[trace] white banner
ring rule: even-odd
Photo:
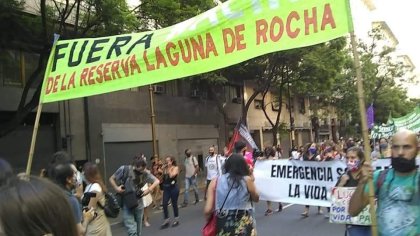
[[[308,205],[321,206],[330,207],[331,190],[335,185],[339,178],[345,171],[346,166],[344,161],[315,162],[309,161],[287,160],[265,160],[261,161],[257,161],[254,170],[255,182],[260,195],[260,200],[268,200],[276,202],[281,202]]]
[[[332,191],[332,201],[330,213],[330,223],[344,224],[365,225],[371,225],[371,222],[369,208],[369,204],[357,217],[351,217],[348,212],[348,208],[351,196],[352,196],[356,188],[354,187],[351,188],[347,187],[335,187]]]
[[[340,176],[347,171],[345,161],[338,160],[326,162],[303,161],[295,160],[284,160],[265,160],[257,161],[254,168],[255,181],[261,200],[267,200],[277,202],[281,202],[297,204],[330,207],[331,205],[331,190],[336,184]],[[372,163],[373,168],[377,170],[389,168],[391,164],[390,159],[379,159]],[[417,158],[417,165],[420,161]]]

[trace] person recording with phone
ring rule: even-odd
[[[131,165],[123,165],[109,178],[109,182],[114,189],[121,197],[122,203],[123,221],[129,236],[140,236],[142,232],[144,209],[143,197],[152,192],[159,184],[159,180],[146,169],[146,163],[142,157],[135,156]]]
[[[86,231],[86,235],[108,236],[112,235],[110,225],[103,209],[98,205],[105,206],[105,192],[107,192],[107,189],[103,181],[98,168],[96,165],[88,162],[84,166],[84,172],[85,178],[89,185],[86,186],[84,194],[82,198],[82,203],[83,207],[89,207],[85,209],[93,209],[97,214],[91,222],[87,226]]]

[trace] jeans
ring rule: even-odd
[[[131,209],[129,209],[125,206],[123,206],[123,221],[124,225],[126,228],[129,236],[141,236],[142,230],[142,223],[144,211],[143,207],[142,210],[138,207]]]
[[[168,207],[168,203],[170,199],[173,209],[174,213],[174,217],[178,217],[179,216],[178,211],[178,204],[179,188],[177,185],[173,185],[171,186],[164,186],[163,191],[163,202],[164,218],[165,220],[169,218]]]
[[[370,226],[352,225],[346,225],[346,236],[371,236],[371,228]]]
[[[189,200],[189,191],[190,187],[192,187],[194,191],[195,197],[195,199],[198,203],[199,199],[198,192],[197,180],[196,176],[192,176],[190,177],[186,177],[185,180],[185,185],[184,200],[184,204],[188,204]]]

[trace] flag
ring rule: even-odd
[[[374,125],[374,111],[373,104],[371,104],[368,108],[366,112],[367,121],[368,129],[372,129]]]
[[[248,129],[241,118],[238,122],[234,130],[233,136],[228,145],[228,152],[229,154],[233,152],[235,142],[240,141],[240,140],[246,143],[247,147],[247,150],[252,153],[253,153],[254,150],[259,150],[259,149],[252,137]]]

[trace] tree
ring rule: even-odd
[[[391,113],[395,117],[401,116],[411,112],[416,103],[408,100],[405,90],[395,82],[407,73],[408,68],[394,58],[394,54],[395,48],[384,40],[384,36],[379,29],[374,29],[370,34],[370,43],[358,42],[358,50],[360,54],[365,95],[365,101],[367,106],[373,103],[375,110],[375,119],[376,123],[385,123]],[[344,72],[338,77],[334,89],[337,95],[334,99],[333,102],[337,108],[342,119],[350,119],[352,124],[360,124],[360,115],[359,113],[355,73],[353,63],[349,53]],[[355,129],[348,129],[344,132],[355,133]]]
[[[47,59],[52,47],[53,33],[59,34],[61,39],[66,39],[112,35],[136,30],[138,24],[138,20],[129,10],[126,4],[125,0],[105,0],[101,1],[93,0],[68,0],[64,2],[56,0],[40,0],[39,5],[40,10],[37,15],[28,14],[23,12],[23,1],[17,0],[6,0],[0,2],[0,29],[4,32],[12,32],[9,34],[2,34],[0,37],[0,48],[19,48],[26,51],[38,54],[39,58],[37,67],[29,77],[24,86],[20,102],[12,118],[3,123],[0,123],[0,137],[6,135],[15,129],[38,105],[41,91],[44,68],[46,67]],[[31,95],[30,90],[35,87],[35,92]]]

